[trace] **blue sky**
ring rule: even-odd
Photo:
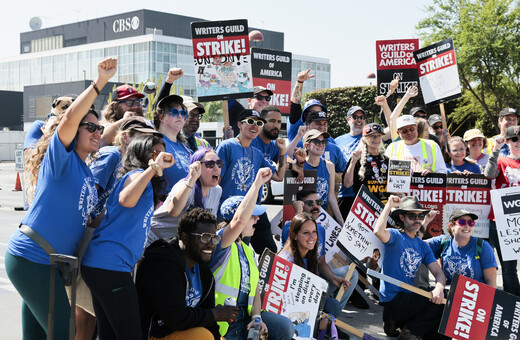
[[[285,50],[293,53],[328,58],[332,64],[331,87],[359,85],[368,85],[367,74],[376,71],[375,48],[375,40],[417,38],[418,34],[415,28],[418,21],[426,16],[425,8],[433,2],[432,0],[364,1],[340,0],[332,1],[325,0],[319,1],[302,0],[298,1],[250,2],[230,0],[224,2],[203,0],[195,1],[168,1],[155,2],[130,0],[122,1],[102,1],[96,0],[77,2],[48,0],[49,1],[25,1],[11,2],[8,9],[4,8],[4,14],[0,24],[2,35],[2,47],[0,51],[0,58],[19,54],[19,33],[29,31],[29,20],[36,15],[42,19],[44,28],[141,9],[148,9],[198,17],[210,20],[247,19],[250,26],[285,32]]]

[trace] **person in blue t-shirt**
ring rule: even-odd
[[[100,225],[96,228],[82,261],[81,271],[84,281],[91,291],[100,339],[141,339],[139,311],[137,295],[131,273],[143,251],[155,205],[159,200],[157,194],[161,191],[163,170],[173,165],[173,156],[165,151],[164,143],[160,137],[153,135],[143,135],[135,138],[129,145],[122,161],[119,178],[107,202],[107,210]]]
[[[23,299],[22,310],[23,337],[29,339],[45,338],[47,331],[47,323],[49,300],[49,282],[50,268],[48,251],[54,253],[73,255],[88,223],[90,214],[98,200],[91,171],[85,163],[88,156],[98,150],[103,127],[98,124],[98,114],[91,107],[100,91],[117,70],[117,58],[108,58],[98,63],[98,75],[95,81],[81,94],[61,117],[55,132],[49,131],[43,138],[40,150],[31,160],[27,170],[33,174],[33,179],[36,184],[35,196],[32,204],[21,223],[21,227],[10,238],[5,257],[6,271],[11,281]],[[69,325],[70,307],[61,274],[56,270],[55,279],[54,318],[54,335],[56,339],[67,339],[69,335]],[[30,233],[30,229],[39,234],[48,244],[47,251],[30,237],[25,232]]]
[[[255,139],[252,140],[251,145],[261,151],[265,159],[274,166],[278,165],[279,171],[284,171],[285,157],[286,148],[285,141],[282,139],[278,138],[281,127],[282,119],[281,113],[279,108],[275,106],[265,106],[260,113],[260,117],[266,120],[266,122]]]
[[[380,304],[384,306],[383,317],[385,333],[389,336],[398,336],[397,323],[401,324],[401,337],[405,339],[427,335],[435,336],[440,322],[443,310],[444,288],[446,283],[446,279],[430,248],[426,242],[418,238],[416,234],[421,228],[429,210],[423,208],[416,197],[409,196],[402,199],[396,196],[392,195],[385,206],[374,227],[374,233],[384,245],[385,249],[382,270],[383,274],[412,285],[421,263],[426,265],[435,278],[436,284],[430,299],[381,280],[380,293]],[[400,229],[387,229],[387,222],[390,215]]]
[[[468,175],[468,174],[473,173],[480,174],[482,169],[479,165],[472,161],[466,159],[466,152],[467,148],[462,138],[458,136],[452,136],[448,141],[446,151],[450,158],[450,162],[446,162],[447,173],[456,173]]]
[[[447,227],[450,237],[443,235],[426,240],[434,254],[435,258],[440,258],[443,271],[447,279],[448,284],[451,283],[454,274],[456,273],[489,285],[496,289],[497,265],[493,249],[486,240],[479,241],[476,237],[472,236],[473,230],[478,216],[463,209],[455,210],[450,216]],[[478,242],[482,242],[479,247]]]

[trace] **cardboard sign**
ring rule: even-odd
[[[427,239],[433,237],[441,235],[444,233],[443,228],[443,211],[445,205],[446,187],[446,174],[436,173],[431,173],[423,177],[420,173],[415,172],[412,176],[412,179],[410,191],[410,196],[416,196],[424,209],[430,209],[439,211],[434,220],[429,224],[427,229],[425,232],[423,239]]]
[[[296,195],[299,191],[304,189],[316,191],[316,186],[317,170],[304,170],[304,179],[301,183],[296,180],[297,176],[296,173],[291,170],[286,170],[284,179],[283,218],[282,226],[293,218],[295,214],[295,210],[292,204],[296,199]]]
[[[295,339],[308,339],[312,337],[315,328],[317,324],[316,321],[321,306],[324,304],[328,285],[327,281],[303,268],[292,263],[276,255],[266,248],[261,257],[259,263],[259,280],[258,284],[261,294],[262,308],[270,312],[288,317],[295,325],[298,335]]]
[[[387,192],[398,193],[409,193],[411,181],[412,165],[410,160],[401,160],[389,159],[389,168],[388,177]]]
[[[438,332],[454,339],[473,340],[496,339],[518,339],[520,327],[520,298],[513,295],[455,273],[451,286],[445,309],[444,310]]]
[[[329,263],[337,252],[342,253],[336,242],[340,233],[343,227],[335,220],[322,208],[320,214],[316,221],[316,223],[320,224],[325,230],[325,240],[324,244],[325,248],[325,258],[327,263]]]
[[[251,48],[251,56],[253,83],[256,86],[262,86],[274,92],[269,104],[279,108],[283,114],[290,114],[291,79],[292,67],[292,53],[268,49]]]
[[[281,233],[282,229],[280,228],[283,217],[283,208],[279,210],[279,211],[275,216],[275,217],[271,219],[271,231],[273,235],[281,235]]]
[[[429,106],[436,105],[442,103],[461,97],[461,87],[459,79],[454,47],[452,39],[447,39],[413,52],[415,60],[416,60],[421,89],[425,103]]]
[[[366,257],[372,257],[377,248],[380,254],[379,263],[382,266],[384,255],[384,244],[374,235],[373,228],[384,206],[363,184],[353,204],[342,229],[337,238],[338,247],[360,268],[366,269],[362,262]],[[389,224],[393,226],[394,224],[393,220],[389,218]]]
[[[520,187],[510,187],[491,191],[491,200],[494,211],[498,236],[500,244],[503,260],[507,261],[520,259]]]
[[[379,95],[387,95],[389,91],[391,81],[397,77],[400,81],[395,93],[400,97],[404,95],[409,87],[414,86],[418,86],[419,79],[417,71],[416,64],[413,53],[419,46],[419,39],[401,39],[397,40],[376,40],[377,79],[377,87]]]
[[[491,207],[491,197],[490,193],[491,187],[491,180],[480,174],[460,175],[451,173],[447,174],[446,195],[446,202],[444,214],[444,225],[447,225],[449,217],[455,210],[463,209],[475,214],[478,216],[472,235],[480,238],[489,238],[489,221],[488,217]]]
[[[251,78],[250,52],[247,20],[191,22],[191,26],[197,94],[199,102],[252,97],[253,93],[253,84]]]

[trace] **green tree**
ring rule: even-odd
[[[205,112],[201,120],[203,122],[216,122],[223,121],[222,101],[214,101],[210,102],[202,103],[203,104],[205,108]]]
[[[520,7],[519,1],[507,0],[434,0],[433,5],[426,7],[427,18],[421,20],[417,26],[422,41],[426,45],[449,38],[453,38],[456,52],[459,73],[464,95],[450,116],[451,125],[463,133],[467,128],[478,127],[487,135],[491,135],[499,131],[497,121],[499,111],[506,107],[518,107],[520,100],[520,86],[519,82],[520,60]]]

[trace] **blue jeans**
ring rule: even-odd
[[[340,301],[339,302],[341,309],[344,309],[352,294],[357,284],[358,280],[358,274],[357,270],[355,270],[350,280],[351,286],[344,293]],[[346,273],[348,272],[349,266],[343,266],[331,270],[336,275],[340,277],[345,277]],[[329,287],[327,292],[327,296],[336,297],[338,292],[339,292],[339,288],[329,283]]]
[[[268,339],[273,340],[289,340],[292,338],[295,329],[293,324],[290,319],[284,316],[265,311],[261,313],[262,320],[266,325],[268,329]],[[239,313],[235,322],[229,324],[228,330],[225,336],[225,340],[242,340],[246,339],[248,331],[246,326],[251,322],[251,317],[244,312],[244,309],[240,308]]]
[[[503,261],[496,227],[496,222],[492,220],[490,222],[489,238],[489,242],[491,246],[497,249],[500,264],[502,269],[503,289],[504,291],[520,297],[520,285],[517,270],[517,260],[507,261]]]

